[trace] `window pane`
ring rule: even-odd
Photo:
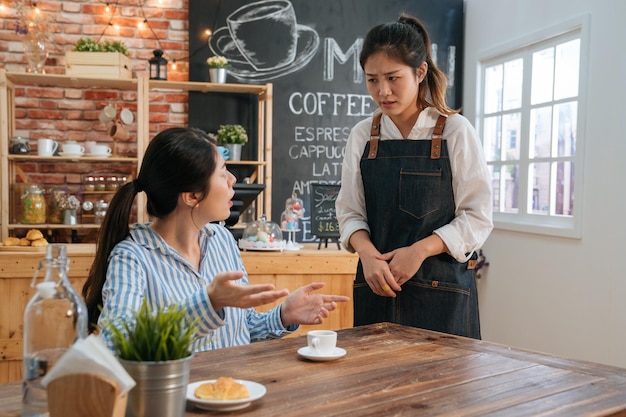
[[[500,196],[501,189],[500,184],[501,177],[500,179],[500,173],[501,171],[500,166],[488,165],[488,168],[490,172],[492,180],[492,190],[493,202],[492,207],[494,212],[501,212],[500,206],[500,202],[504,200]]]
[[[550,156],[551,146],[551,132],[552,106],[544,107],[532,109],[530,113],[529,148],[529,158],[542,158]]]
[[[531,163],[529,166],[529,185],[533,185],[529,187],[528,206],[528,212],[532,214],[541,214],[545,215],[549,214],[550,204],[550,163]]]
[[[548,48],[543,50],[533,53],[532,64],[532,71],[531,104],[545,103],[552,100],[554,64],[554,48]]]
[[[506,62],[504,66],[504,76],[503,105],[503,110],[515,109],[521,107],[522,90],[523,82],[523,61],[522,58]]]
[[[494,65],[496,66],[488,67],[485,71],[485,81],[484,112],[488,114],[499,111],[503,108],[501,103],[502,97],[503,68],[502,65]]]
[[[578,96],[579,76],[580,46],[580,38],[572,41],[558,45],[556,49],[555,75],[554,98],[556,100]]]
[[[554,200],[555,200],[553,212],[550,214],[573,217],[574,199],[574,179],[575,175],[573,162],[557,162],[553,164],[554,191],[555,193]]]
[[[504,204],[501,210],[507,213],[518,213],[519,211],[518,203],[519,199],[518,197],[519,189],[519,165],[515,164],[516,165],[502,165],[502,180],[504,187]]]
[[[484,119],[483,145],[486,159],[488,161],[499,161],[501,151],[500,134],[501,116],[489,117]]]
[[[506,115],[502,116],[503,124],[503,136],[502,145],[503,151],[502,160],[519,160],[520,154],[520,113],[514,113]]]
[[[555,149],[553,151],[553,155],[558,157],[567,156],[574,156],[576,151],[577,101],[554,106],[554,113],[555,118],[554,120],[555,132],[557,136],[554,142]]]

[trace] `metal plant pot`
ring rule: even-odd
[[[183,417],[185,412],[186,404],[186,391],[189,380],[190,364],[193,355],[177,360],[161,362],[139,362],[119,359],[122,365],[137,384],[129,393],[126,411],[126,417],[152,417],[156,416]]]

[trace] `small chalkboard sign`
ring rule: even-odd
[[[320,239],[318,249],[320,248],[322,241],[325,241],[327,246],[329,240],[336,240],[339,249],[339,239],[340,235],[338,221],[337,222],[335,203],[341,186],[337,184],[323,184],[311,183],[311,196],[310,200],[311,204],[311,233]]]

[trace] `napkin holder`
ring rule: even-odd
[[[120,397],[120,389],[117,383],[108,378],[93,374],[82,373],[62,376],[49,382],[47,387],[48,403],[50,417],[124,417],[127,403],[127,393]]]

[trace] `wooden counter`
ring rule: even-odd
[[[357,261],[357,256],[333,247],[318,249],[316,244],[307,244],[305,248],[299,251],[269,252],[242,251],[242,257],[249,276],[250,283],[272,283],[277,288],[287,288],[292,290],[312,282],[324,282],[325,286],[320,292],[352,296],[352,287]],[[23,324],[23,313],[27,303],[34,293],[30,285],[39,261],[44,255],[44,251],[35,251],[31,248],[29,252],[18,252],[0,250],[0,383],[21,380]],[[89,270],[95,253],[95,245],[89,244],[68,245],[68,256],[70,260],[69,279],[76,290],[80,292]],[[311,328],[341,329],[351,327],[353,323],[353,313],[352,302],[341,304],[321,326],[301,326],[296,335],[302,335]],[[274,305],[258,307],[258,311],[265,311]]]

